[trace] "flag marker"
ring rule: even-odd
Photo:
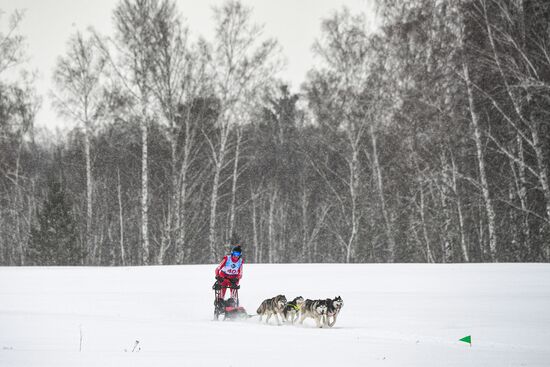
[[[466,343],[469,343],[471,348],[472,343],[471,339],[471,335],[467,335],[469,336],[466,336],[458,340]]]

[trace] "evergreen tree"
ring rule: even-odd
[[[28,256],[31,262],[36,265],[77,265],[81,264],[82,258],[82,251],[78,244],[77,237],[77,230],[75,222],[71,214],[71,203],[62,185],[57,178],[52,175],[48,178],[48,193],[42,208],[38,215],[38,225],[32,227],[28,249]]]

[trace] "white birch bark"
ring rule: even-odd
[[[470,262],[469,257],[468,248],[466,243],[464,218],[462,208],[461,196],[458,190],[457,175],[458,172],[455,160],[453,155],[451,153],[452,173],[453,173],[452,177],[453,191],[456,198],[456,203],[458,216],[460,237],[460,242],[462,255],[464,262]]]
[[[440,197],[443,219],[443,230],[441,234],[443,239],[442,248],[442,254],[443,252],[442,260],[445,264],[452,261],[453,247],[453,237],[451,232],[452,222],[452,213],[449,202],[450,194],[449,190],[452,185],[449,175],[450,169],[447,156],[444,151],[441,155],[442,172],[441,173],[442,180],[440,190]]]
[[[14,211],[16,218],[15,217],[16,225],[15,232],[16,236],[14,236],[16,241],[19,252],[18,256],[20,265],[23,266],[25,265],[25,239],[23,235],[23,230],[21,222],[21,218],[24,214],[23,205],[23,195],[21,185],[19,181],[20,175],[19,176],[20,166],[21,152],[23,144],[23,136],[21,136],[17,152],[14,187],[15,191],[14,203],[15,211]],[[26,222],[30,223],[29,218]]]
[[[215,153],[215,161],[214,178],[212,184],[212,191],[210,205],[210,215],[209,238],[209,248],[211,261],[215,261],[217,257],[217,253],[215,244],[217,240],[216,236],[217,214],[217,210],[219,186],[221,173],[225,159],[227,139],[229,130],[228,127],[223,127],[221,133],[221,140],[219,148]]]
[[[492,27],[489,20],[485,1],[483,1],[483,7],[485,20],[485,24],[488,36],[491,46],[495,63],[498,69],[511,102],[517,115],[524,124],[529,127],[531,134],[532,147],[535,153],[538,171],[538,177],[545,200],[545,207],[547,222],[550,223],[550,188],[548,172],[548,166],[541,144],[539,133],[539,122],[531,116],[531,118],[527,118],[522,111],[520,104],[515,96],[512,92],[504,71],[496,46]],[[547,240],[545,251],[546,259],[550,259],[550,244]],[[518,7],[523,18],[524,12],[524,4],[522,0]],[[526,58],[528,57],[515,42],[516,50]],[[524,35],[522,34],[521,44],[523,45],[525,41]],[[511,34],[506,36],[512,38]]]
[[[215,165],[210,206],[209,250],[212,261],[216,256],[217,211],[222,169],[225,165],[225,158],[228,147],[228,137],[232,128],[240,124],[250,123],[252,116],[252,112],[261,95],[261,91],[272,81],[274,70],[271,60],[276,51],[276,41],[269,39],[265,40],[261,33],[261,28],[250,21],[251,9],[238,2],[225,2],[220,8],[214,8],[216,23],[216,31],[211,64],[214,77],[214,89],[220,101],[219,116],[216,124],[218,141],[209,140]]]
[[[358,166],[358,151],[355,145],[352,149],[352,155],[351,160],[349,163],[350,181],[349,185],[351,206],[350,211],[351,209],[351,230],[346,244],[345,263],[350,263],[354,253],[359,224],[358,223],[359,219],[358,206],[358,185],[359,181]]]
[[[92,243],[92,224],[93,218],[92,205],[92,193],[93,189],[92,174],[91,162],[90,143],[90,122],[86,119],[84,126],[84,144],[86,167],[86,196],[87,200],[86,221],[86,247],[88,251],[91,251],[92,255],[91,261],[95,262],[95,257],[97,250],[97,245]],[[85,115],[87,118],[87,107],[85,111]]]
[[[516,138],[518,153],[518,159],[522,162],[518,165],[519,175],[519,185],[518,194],[523,214],[522,225],[523,232],[526,243],[528,243],[530,236],[529,216],[528,212],[527,195],[527,179],[525,165],[525,156],[524,152],[523,139],[517,134]],[[529,251],[529,245],[527,250]]]
[[[148,127],[147,114],[144,107],[142,114],[143,118],[140,125],[141,132],[142,152],[141,162],[142,166],[141,175],[141,213],[142,257],[142,264],[146,265],[149,263],[150,251],[148,225]],[[145,106],[145,102],[141,103]]]
[[[487,222],[489,234],[489,248],[490,256],[492,261],[497,261],[496,252],[497,241],[495,223],[496,217],[489,189],[486,172],[485,159],[481,137],[481,130],[479,124],[479,117],[476,109],[471,79],[470,80],[469,68],[466,62],[463,62],[463,69],[468,98],[469,108],[473,131],[473,135],[476,147],[476,154],[481,184],[482,193],[484,200],[485,209],[487,217]]]
[[[120,169],[117,169],[117,194],[119,214],[119,241],[121,261],[121,265],[124,266],[126,265],[125,257],[124,238],[124,218],[123,214],[122,195],[122,190],[120,176]]]
[[[302,177],[301,188],[302,188],[300,198],[302,222],[302,234],[301,238],[302,242],[302,260],[305,261],[312,262],[310,257],[311,253],[310,242],[308,239],[309,226],[308,215],[308,210],[307,189],[304,181]]]
[[[420,194],[420,212],[422,227],[422,231],[426,248],[426,261],[429,263],[433,263],[435,262],[433,254],[431,250],[431,241],[430,241],[426,223],[425,212],[425,202],[424,189],[421,183],[419,192]]]
[[[183,149],[184,154],[179,174],[179,194],[177,200],[177,205],[176,209],[177,217],[176,221],[178,230],[176,240],[176,257],[180,264],[187,263],[185,247],[184,249],[187,233],[187,225],[186,221],[187,215],[188,178],[188,175],[191,146],[189,135],[190,130],[189,126],[189,122],[186,122],[186,138]]]
[[[387,239],[388,243],[388,251],[390,255],[389,262],[395,262],[395,238],[394,238],[392,225],[388,211],[386,205],[384,190],[383,180],[378,156],[377,141],[375,133],[374,128],[371,123],[369,128],[370,132],[373,152],[372,156],[373,168],[374,174],[376,178],[377,185],[382,214],[384,219],[384,225]]]
[[[275,220],[274,216],[275,214],[275,206],[277,198],[277,193],[274,189],[270,194],[269,206],[268,223],[268,241],[269,245],[268,250],[268,263],[274,263],[276,245],[274,224]]]
[[[547,225],[550,224],[550,187],[548,179],[548,165],[545,160],[541,142],[537,126],[532,126],[531,130],[535,153],[537,158],[537,165],[539,172],[539,179],[542,189],[545,200],[545,207],[546,211]],[[550,260],[550,241],[546,240],[545,243],[543,251],[544,251],[545,260]]]
[[[232,180],[231,201],[230,209],[229,232],[229,236],[233,236],[235,217],[235,206],[237,186],[238,176],[240,148],[242,135],[241,129],[238,126],[236,129],[236,140],[235,155],[234,160]]]
[[[254,260],[257,264],[261,261],[259,244],[258,241],[257,216],[256,201],[257,197],[256,192],[255,194],[251,188],[251,201],[250,201],[252,208],[252,215],[253,237],[253,241],[254,255],[255,253]]]

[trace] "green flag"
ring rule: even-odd
[[[471,339],[471,335],[467,335],[469,336],[466,336],[458,340],[460,341],[468,343],[471,345],[472,344]]]

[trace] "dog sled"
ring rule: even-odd
[[[219,321],[221,316],[223,316],[222,320],[233,320],[246,319],[250,317],[244,308],[239,305],[239,300],[238,291],[240,287],[234,279],[230,279],[230,286],[222,285],[222,281],[218,278],[212,287],[215,293],[214,308],[214,320]],[[221,295],[224,288],[230,290],[230,298],[224,300]]]

